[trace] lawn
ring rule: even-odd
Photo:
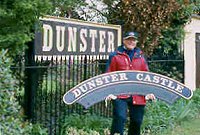
[[[193,119],[185,121],[183,121],[172,130],[168,130],[164,133],[161,134],[164,135],[200,135],[200,118],[196,119]]]

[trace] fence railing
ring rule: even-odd
[[[42,60],[40,61],[36,61],[35,65],[33,66],[13,67],[13,69],[18,77],[17,77],[22,90],[25,89],[25,94],[26,94],[30,87],[29,95],[23,95],[25,96],[25,100],[21,100],[24,102],[30,102],[27,107],[31,108],[27,114],[31,114],[31,119],[33,122],[42,124],[48,128],[50,135],[55,134],[60,134],[61,130],[62,120],[67,116],[73,113],[83,114],[88,113],[94,114],[106,117],[110,117],[112,114],[112,104],[108,104],[108,106],[106,109],[104,102],[99,103],[86,110],[80,104],[66,105],[62,100],[63,96],[66,91],[83,81],[89,78],[105,72],[106,64],[106,60],[101,60],[92,58],[81,57],[78,59],[74,59],[74,57],[69,57],[69,59],[59,60],[52,60],[46,61]],[[184,60],[158,60],[156,61],[148,61],[150,71],[168,76],[177,80],[183,83],[184,75]],[[33,76],[27,78],[27,74],[33,74]],[[27,101],[27,96],[31,99],[31,101]],[[31,84],[30,81],[34,83],[35,84]]]

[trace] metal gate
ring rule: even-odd
[[[105,72],[105,64],[106,60],[100,60],[100,56],[96,57],[88,55],[82,55],[78,56],[70,56],[66,58],[62,57],[61,59],[42,60],[44,59],[34,61],[33,59],[28,63],[33,65],[26,65],[25,72],[26,77],[25,82],[25,112],[29,119],[30,119],[35,123],[39,123],[46,126],[49,130],[49,134],[60,134],[61,128],[62,119],[67,116],[73,113],[77,113],[81,115],[87,113],[99,115],[107,117],[111,116],[111,112],[112,108],[110,103],[110,106],[106,108],[103,102],[97,104],[90,108],[86,110],[81,106],[77,104],[69,105],[64,104],[63,100],[62,100],[64,93],[74,86],[85,80],[89,78]]]

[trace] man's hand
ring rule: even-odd
[[[151,94],[147,94],[145,97],[146,100],[151,100],[156,101],[156,97],[155,96],[152,92]]]
[[[105,99],[105,105],[107,108],[107,103],[108,101],[117,99],[117,96],[113,95],[114,94],[109,94]]]

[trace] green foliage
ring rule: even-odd
[[[174,79],[180,82],[183,82],[184,78],[183,75],[184,65],[183,61],[178,61],[174,60],[173,62],[173,60],[169,61],[165,60],[167,61],[163,60],[159,61],[158,59],[158,61],[154,60],[154,61],[149,62],[149,67],[150,71],[156,73],[161,74]]]
[[[171,0],[162,0],[158,1],[154,0],[148,1],[150,0],[133,0],[135,1],[127,0],[118,1],[114,0],[109,0],[111,1],[104,1],[108,6],[108,16],[107,16],[110,23],[117,23],[121,22],[122,25],[123,23],[123,30],[126,31],[131,30],[135,30],[139,32],[140,34],[138,47],[139,45],[144,50],[146,54],[151,55],[153,51],[159,44],[159,38],[164,35],[162,35],[162,31],[166,29],[166,28],[170,28],[176,23],[177,25],[181,25],[183,26],[189,19],[192,13],[190,6],[186,4],[185,5],[183,1]],[[118,20],[118,22],[115,21]]]
[[[51,7],[50,4],[49,0],[1,0],[0,5],[0,28],[1,26],[0,33],[0,49],[8,49],[8,53],[12,56],[15,56],[23,53],[23,51],[26,47],[25,48],[25,43],[32,40],[34,35],[34,25],[38,18],[44,14],[46,14],[50,7]]]
[[[153,53],[149,59],[155,62],[149,63],[149,67],[151,72],[159,73],[172,78],[181,82],[183,82],[184,77],[183,74],[184,70],[183,53],[181,49],[180,51],[181,42],[183,41],[184,37],[184,31],[183,27],[176,24],[176,26],[171,27],[162,31],[162,35],[159,40],[159,44],[158,47],[155,48]],[[159,62],[159,60],[165,60],[167,61],[163,61]]]
[[[194,91],[194,94],[191,101],[193,103],[191,104],[193,113],[197,114],[194,116],[199,115],[200,117],[200,88],[198,88],[198,89]]]
[[[154,51],[154,56],[156,51],[153,49],[157,50],[162,47],[160,51],[164,49],[164,55],[174,55],[178,49],[173,50],[172,54],[170,54],[173,48],[180,46],[180,42],[184,36],[183,28],[186,23],[190,21],[192,14],[200,14],[200,0],[159,0],[161,1],[154,0],[148,1],[150,0],[133,0],[135,1],[129,0],[120,0],[122,1],[114,0],[103,0],[107,7],[108,12],[106,17],[109,23],[119,24],[123,26],[123,31],[132,30],[137,30],[140,34],[138,47],[139,45],[150,57]],[[161,52],[158,57],[162,56]]]
[[[184,26],[190,19],[193,12],[193,8],[192,4],[180,4],[184,2],[182,1],[177,1],[179,2],[181,7],[178,11],[174,12],[172,17],[170,26],[167,27],[161,31],[161,35],[159,38],[158,46],[154,49],[152,56],[151,54],[151,59],[155,60],[156,59],[178,60],[183,59],[183,54],[181,49],[182,42],[184,39],[185,32],[184,31]],[[169,63],[168,67],[174,67],[174,65]],[[170,69],[168,69],[164,71],[173,71]],[[176,74],[173,76],[180,76],[177,74]],[[179,67],[176,67],[177,70],[179,70]],[[164,67],[161,68],[164,69]],[[177,77],[179,78],[181,77]],[[173,72],[174,74],[174,71]]]
[[[1,100],[0,106],[1,110],[0,108],[0,134],[6,135],[17,134],[15,135],[28,134],[26,135],[35,133],[39,135],[45,135],[46,133],[46,129],[42,129],[39,125],[32,125],[31,123],[24,121],[22,111],[20,110],[22,110],[16,98],[16,92],[18,89],[16,81],[12,74],[11,70],[10,69],[10,65],[14,62],[8,57],[7,52],[8,51],[3,50],[1,51],[0,52],[0,102]]]
[[[174,110],[173,106],[168,106],[164,103],[162,102],[158,102],[154,104],[148,104],[146,108],[147,111],[146,112],[143,124],[144,130],[145,128],[144,132],[151,133],[157,133],[161,132],[167,128],[168,127],[173,127],[175,123],[175,119],[177,114],[176,109]]]
[[[167,129],[171,129],[173,128],[181,122],[189,120],[194,119],[199,116],[200,111],[199,107],[200,109],[199,103],[200,105],[200,90],[196,90],[192,99],[188,101],[187,101],[184,99],[179,99],[175,104],[171,105],[167,105],[167,104],[160,101],[155,103],[148,103],[146,109],[146,113],[144,118],[143,129],[143,133],[147,133],[156,134],[161,133]]]
[[[102,134],[108,131],[108,127],[109,129],[111,125],[111,119],[98,116],[87,114],[83,115],[73,114],[74,115],[66,116],[64,119],[62,126],[62,133],[63,135],[68,133],[68,135],[70,131],[71,133],[77,131],[75,132],[83,133],[83,135],[90,135],[91,133],[98,134],[96,133]],[[75,131],[73,130],[76,129]]]
[[[101,135],[99,133],[93,130],[89,129],[88,131],[84,131],[83,129],[79,129],[72,127],[67,127],[65,133],[62,135]]]
[[[163,102],[158,100],[157,102],[153,103],[147,103],[144,119],[142,127],[142,134],[144,135],[151,134],[160,134],[164,133],[169,130],[174,128],[181,123],[185,121],[187,121],[199,117],[200,111],[200,89],[198,89],[194,92],[194,96],[189,101],[184,99],[178,99],[173,105],[169,105]],[[112,118],[105,118],[98,116],[87,114],[83,115],[73,114],[75,115],[66,116],[62,122],[62,134],[67,134],[71,135],[76,134],[87,135],[94,134],[101,135],[105,135],[109,134],[109,130],[111,125]],[[128,122],[126,124],[125,134],[127,134]]]
[[[182,26],[177,26],[176,24],[176,26],[166,29],[162,31],[162,35],[159,40],[159,44],[157,48],[155,48],[155,49],[152,56],[150,57],[153,59],[173,59],[173,60],[182,58],[182,54],[180,52],[180,48],[179,50],[182,40],[183,42],[184,36],[184,30]]]
[[[200,0],[190,0],[191,4],[193,8],[194,13],[198,15],[200,15]]]

